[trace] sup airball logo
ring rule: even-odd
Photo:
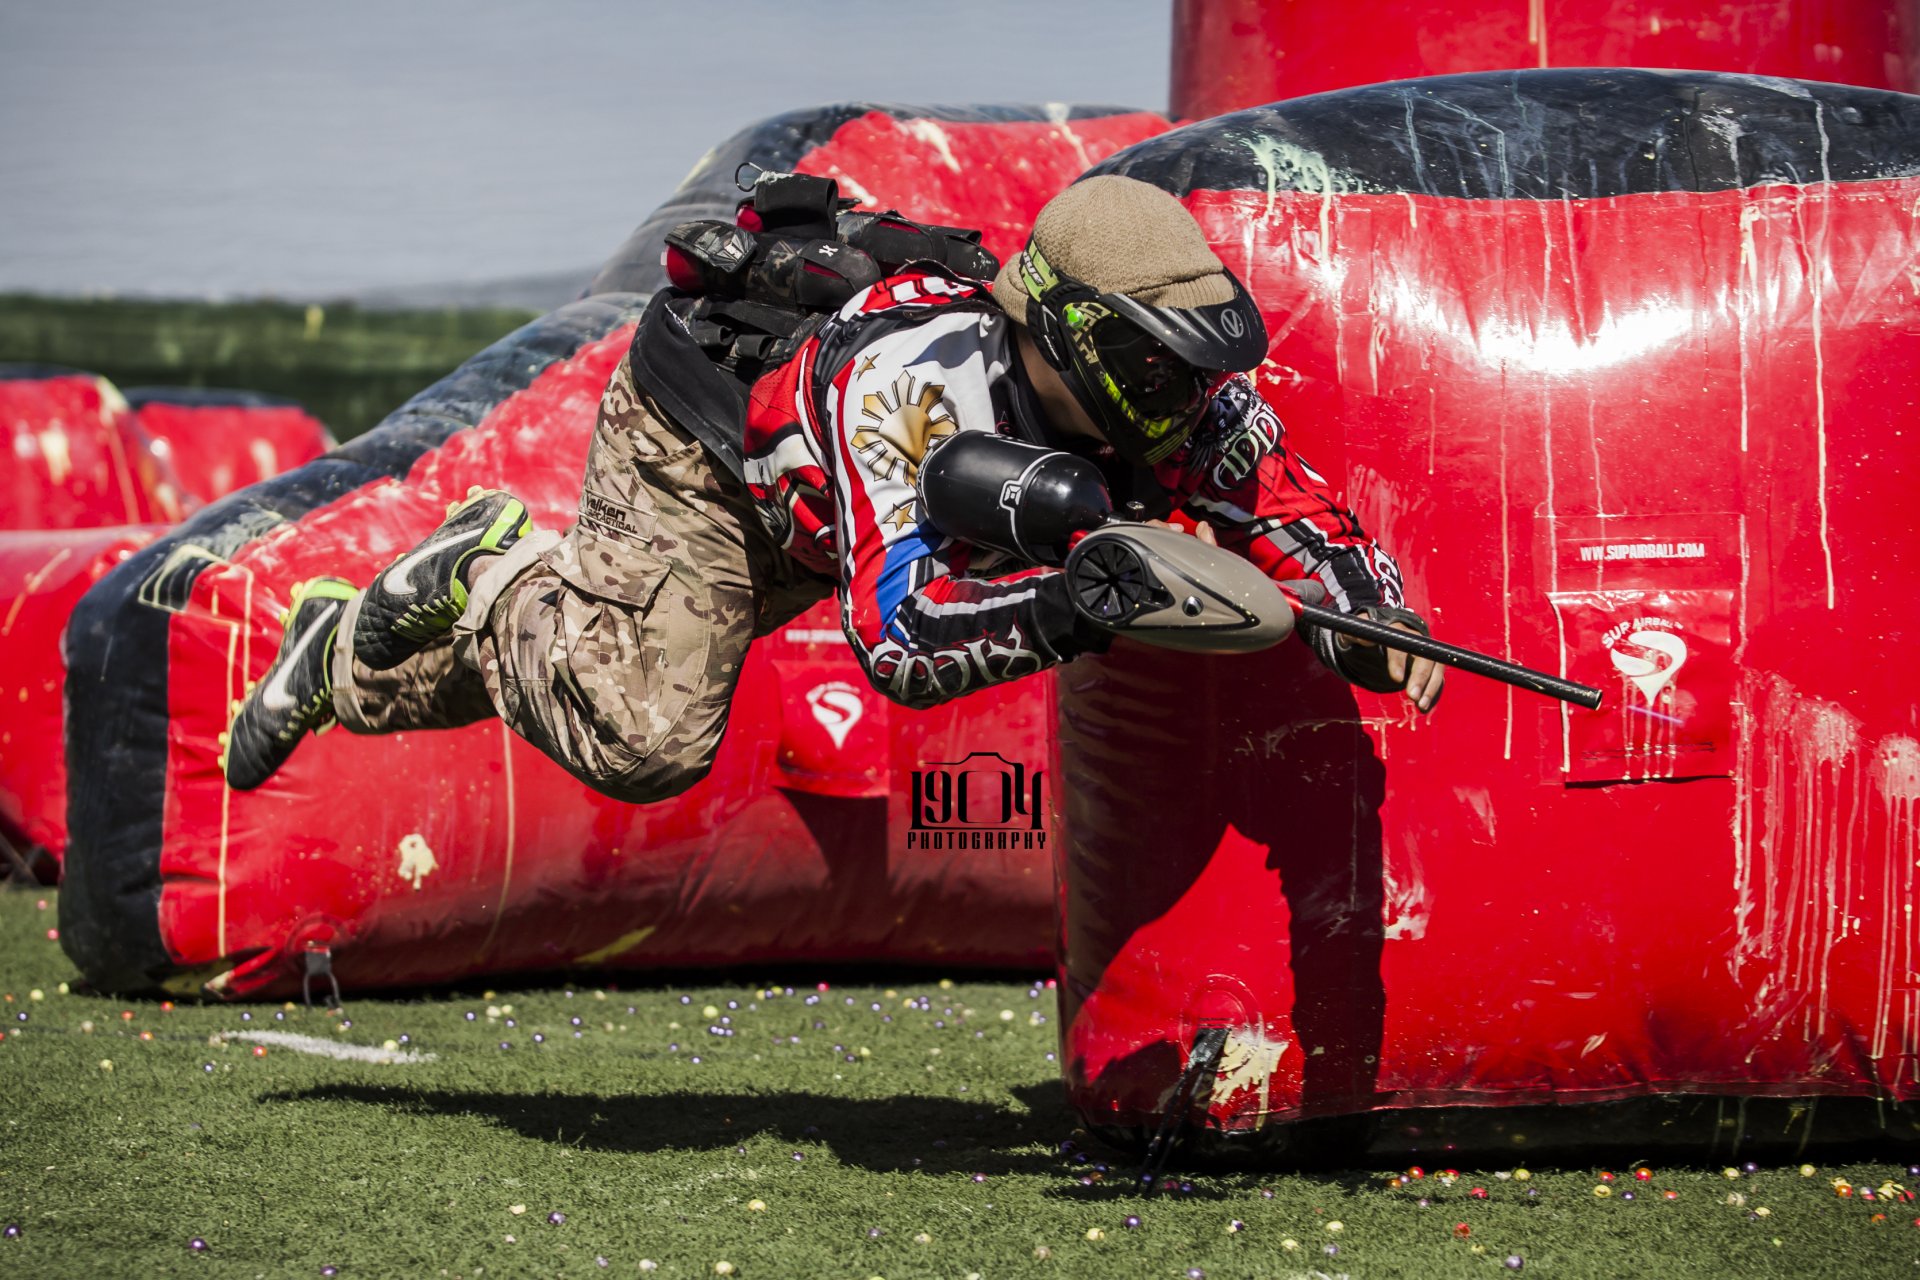
[[[852,730],[864,717],[864,703],[859,691],[851,684],[841,681],[829,681],[816,686],[807,693],[806,699],[814,718],[829,734],[836,749],[844,748],[846,739]]]
[[[1638,689],[1649,707],[1657,705],[1688,657],[1687,647],[1673,622],[1657,617],[1642,617],[1619,625],[1608,631],[1603,638],[1614,667],[1626,681]]]
[[[992,752],[975,752],[957,762],[938,764],[913,772],[907,849],[1044,849],[1047,835],[1043,829],[1045,774]]]

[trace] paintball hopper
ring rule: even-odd
[[[1111,631],[1165,648],[1210,653],[1254,652],[1276,645],[1293,631],[1294,611],[1281,589],[1248,561],[1172,528],[1117,522],[1091,532],[1075,545],[1064,566],[1075,611]]]

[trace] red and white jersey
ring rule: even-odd
[[[896,702],[921,708],[1039,670],[1104,645],[1104,635],[1074,615],[1061,572],[948,538],[927,523],[913,485],[926,452],[957,432],[977,430],[1031,436],[1016,429],[1017,384],[1012,322],[992,304],[986,286],[913,271],[873,285],[832,316],[790,361],[762,376],[753,389],[745,431],[746,481],[769,533],[800,565],[837,583],[844,631],[874,686]],[[1341,610],[1401,602],[1398,569],[1336,500],[1328,484],[1288,449],[1278,418],[1246,378],[1235,378],[1219,392],[1186,444],[1153,472],[1177,506],[1215,526],[1221,545],[1240,552],[1276,580],[1317,577]]]

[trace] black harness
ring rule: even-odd
[[[831,180],[804,175],[762,173],[733,223],[702,221],[678,225],[667,235],[667,267],[674,286],[657,292],[641,319],[629,353],[634,378],[675,422],[693,434],[738,477],[744,478],[743,437],[751,386],[765,373],[789,361],[828,318],[858,292],[912,264],[971,280],[990,280],[1000,265],[973,230],[913,222],[895,213],[855,213]]]

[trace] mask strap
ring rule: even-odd
[[[1016,274],[1029,299],[1029,327],[1044,358],[1057,372],[1070,373],[1072,362],[1066,323],[1062,314],[1068,296],[1093,296],[1093,291],[1080,281],[1058,274],[1030,238],[1016,260]]]

